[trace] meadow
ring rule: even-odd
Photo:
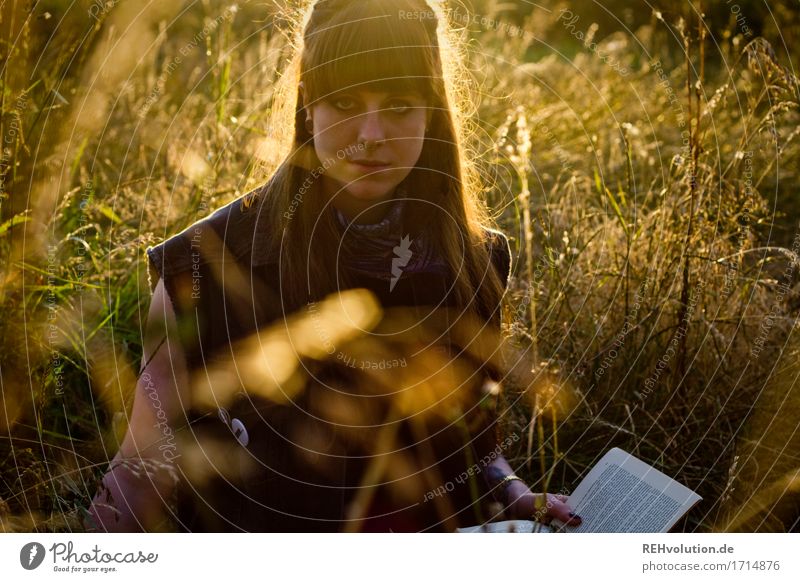
[[[658,5],[611,2],[607,10],[556,0],[537,4],[477,0],[452,6],[453,23],[462,27],[476,95],[472,150],[486,185],[486,199],[500,229],[511,237],[514,270],[503,307],[503,331],[513,349],[513,367],[496,401],[506,435],[517,435],[506,457],[538,489],[569,492],[610,446],[619,446],[673,476],[705,498],[679,525],[680,531],[799,531],[800,475],[798,316],[800,312],[799,85],[793,65],[800,18],[791,2],[718,2],[702,20],[700,2]],[[139,368],[150,289],[144,250],[259,185],[281,159],[268,123],[276,76],[288,52],[279,3],[223,2],[18,2],[3,2],[0,24],[2,159],[0,166],[0,246],[2,287],[0,333],[0,529],[4,531],[80,531],[96,486],[124,432]]]

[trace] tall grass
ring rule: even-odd
[[[754,498],[765,511],[782,498],[781,515],[746,515],[756,529],[781,529],[781,518],[791,523],[798,515],[786,498],[797,489],[795,462],[776,452],[785,473],[742,483],[735,466],[756,461],[742,435],[771,431],[765,416],[753,416],[777,381],[772,375],[796,348],[798,238],[792,250],[769,242],[776,238],[790,243],[798,231],[797,218],[777,218],[761,188],[782,183],[775,165],[797,159],[797,77],[778,63],[769,43],[759,37],[743,47],[735,62],[704,67],[703,36],[686,20],[660,22],[636,31],[641,46],[622,34],[606,39],[599,48],[625,65],[630,74],[624,77],[588,50],[569,61],[553,56],[534,64],[519,63],[523,47],[509,42],[501,56],[483,55],[478,70],[490,69],[501,81],[494,102],[484,102],[488,133],[501,140],[499,182],[493,204],[516,209],[501,216],[507,231],[517,233],[519,261],[505,321],[528,357],[518,364],[535,372],[541,360],[557,365],[559,377],[544,384],[572,387],[575,403],[551,437],[540,435],[535,446],[550,451],[548,464],[556,465],[568,490],[610,446],[620,445],[696,489],[705,499],[682,525],[688,531],[740,527],[743,519],[725,520]],[[540,415],[541,402],[526,413],[527,380],[507,393],[508,431],[530,431],[529,414]],[[774,410],[787,450],[797,443],[796,426],[785,408]],[[682,63],[676,50],[658,53],[660,29],[673,31],[685,49]],[[531,439],[514,460],[521,466],[531,458]],[[550,480],[543,466],[527,473],[532,480]],[[520,172],[519,152],[532,150],[531,163]],[[498,116],[504,102],[516,107],[505,120]],[[758,338],[767,330],[769,349],[760,350]],[[661,66],[670,79],[663,88],[657,75]],[[539,196],[528,197],[528,183],[538,184]],[[511,129],[524,126],[532,128],[528,138]],[[771,231],[788,227],[789,237]],[[534,226],[524,217],[539,216]],[[527,251],[533,238],[536,252]]]

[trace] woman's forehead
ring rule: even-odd
[[[350,95],[355,95],[366,98],[382,98],[399,96],[425,99],[425,95],[422,90],[409,86],[385,86],[377,85],[373,86],[342,87],[332,93],[335,95],[346,93]]]
[[[401,96],[416,97],[423,100],[427,100],[429,96],[429,80],[417,77],[412,78],[383,79],[351,84],[344,83],[330,88],[327,94],[319,95],[319,99],[344,93],[368,96]]]
[[[345,90],[352,91],[357,87],[380,86],[376,91],[388,93],[408,93],[411,88],[432,101],[442,94],[443,82],[438,43],[427,22],[416,18],[400,17],[398,11],[400,5],[393,0],[377,0],[373,2],[347,2],[348,9],[336,14],[333,19],[306,36],[301,75],[312,98],[322,98]]]

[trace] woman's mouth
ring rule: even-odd
[[[383,169],[390,168],[391,164],[387,162],[379,160],[352,160],[349,162],[361,171],[366,172],[374,172]]]

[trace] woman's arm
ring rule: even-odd
[[[504,456],[500,455],[486,467],[485,480],[490,490],[494,493],[495,499],[503,505],[510,519],[533,519],[539,521],[559,520],[570,525],[579,525],[581,521],[579,516],[574,515],[566,502],[566,496],[547,494],[546,500],[542,500],[542,494],[534,494],[524,482],[516,479],[504,483],[504,478],[515,474]],[[492,231],[490,239],[491,243],[491,258],[505,290],[512,270],[510,248],[508,238],[499,231]],[[498,373],[491,378],[497,382],[503,381]],[[494,331],[502,336],[500,325]],[[496,415],[492,420],[492,425],[498,421]],[[501,314],[503,308],[499,307]]]
[[[546,500],[542,499],[542,494],[534,494],[522,480],[513,479],[502,485],[503,480],[514,473],[506,459],[501,454],[487,467],[486,474],[487,483],[491,491],[496,491],[495,498],[505,507],[510,519],[524,519],[548,522],[552,519],[557,519],[566,524],[574,526],[580,525],[582,519],[573,513],[570,507],[565,502],[567,496],[561,495],[547,494]]]
[[[169,505],[174,493],[178,475],[174,463],[178,455],[175,431],[184,421],[183,409],[187,404],[187,373],[185,359],[175,335],[176,316],[161,279],[154,290],[147,321],[143,362],[146,366],[138,381],[127,433],[102,482],[89,510],[91,520],[86,524],[89,531],[151,531],[164,529],[169,516]]]

